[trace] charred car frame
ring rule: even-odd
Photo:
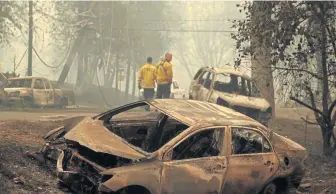
[[[250,77],[241,72],[231,68],[215,68],[203,67],[198,70],[190,84],[189,93],[189,98],[191,99],[210,102],[231,108],[252,118],[267,126],[269,121],[272,117],[272,109],[268,101],[262,97],[259,90]]]
[[[123,106],[90,118],[80,117],[66,120],[64,126],[50,131],[45,137],[47,143],[41,152],[45,159],[57,159],[57,175],[60,181],[78,193],[136,193],[140,194],[197,193],[227,193],[234,194],[253,193],[272,194],[285,192],[292,187],[298,187],[304,174],[304,161],[307,157],[305,149],[296,143],[271,131],[256,121],[242,114],[227,108],[212,103],[190,100],[166,99],[141,101]],[[157,111],[145,112],[140,112],[142,106],[149,106]]]

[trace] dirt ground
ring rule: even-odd
[[[52,170],[45,166],[40,166],[37,162],[30,159],[25,156],[26,151],[38,151],[43,143],[42,136],[51,129],[62,125],[61,121],[42,121],[32,120],[28,121],[22,120],[2,120],[0,123],[0,193],[11,193],[15,194],[26,193],[63,193],[57,188],[55,175]],[[280,134],[289,137],[307,148],[309,153],[309,157],[306,163],[307,173],[303,183],[303,187],[298,191],[292,193],[309,193],[313,194],[336,193],[336,157],[325,158],[320,156],[321,146],[321,135],[319,129],[311,125],[306,126],[304,122],[298,119],[294,119],[286,113],[287,117],[279,117],[271,123],[271,129]]]

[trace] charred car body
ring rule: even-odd
[[[142,101],[123,106],[101,114],[92,118],[78,117],[65,121],[64,126],[50,131],[45,137],[47,143],[41,151],[45,158],[57,158],[57,174],[60,181],[78,193],[124,193],[153,194],[216,193],[225,193],[236,194],[253,193],[272,194],[285,192],[290,187],[299,185],[304,174],[304,161],[307,157],[305,149],[296,143],[269,130],[254,120],[242,114],[227,108],[212,103],[190,100],[166,99]],[[138,112],[144,106],[149,106],[158,111],[151,112]]]
[[[222,69],[205,67],[200,69],[195,75],[191,83],[189,90],[189,98],[192,99],[214,103],[227,107],[231,108],[248,116],[260,122],[266,126],[268,125],[268,121],[272,118],[272,109],[269,103],[266,99],[262,98],[258,89],[253,82],[251,78],[241,72],[235,70],[230,68]]]
[[[33,77],[21,77],[9,78],[6,85],[4,89],[7,94],[7,100],[13,104],[17,102],[26,107],[31,107],[38,106],[36,107],[53,106],[57,106],[64,109],[68,104],[68,97],[64,96],[62,90],[54,87],[48,79],[41,77]]]

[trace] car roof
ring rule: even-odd
[[[223,73],[235,75],[242,77],[249,80],[251,79],[250,76],[249,76],[244,73],[233,68],[211,68],[207,69],[210,70],[214,71],[214,72],[219,74]]]
[[[235,126],[253,126],[261,128],[266,129],[263,125],[251,118],[245,115],[231,109],[212,103],[200,101],[183,99],[155,99],[153,100],[147,100],[147,104],[148,103],[161,111],[166,114],[190,126],[201,124],[207,124],[211,126],[228,126],[226,125]]]
[[[26,77],[14,77],[7,79],[9,80],[13,80],[28,79],[46,79],[42,77],[28,76],[24,76]]]

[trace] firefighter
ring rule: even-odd
[[[140,70],[138,80],[138,86],[139,90],[143,88],[143,95],[144,99],[152,99],[154,96],[154,91],[156,79],[156,68],[152,63],[152,57],[148,57],[147,59],[147,63],[140,68]]]
[[[161,60],[157,65],[157,96],[155,96],[159,99],[164,98],[168,98],[170,97],[171,89],[172,78],[173,78],[172,64],[170,63],[172,59],[172,54],[166,52],[164,60]]]

